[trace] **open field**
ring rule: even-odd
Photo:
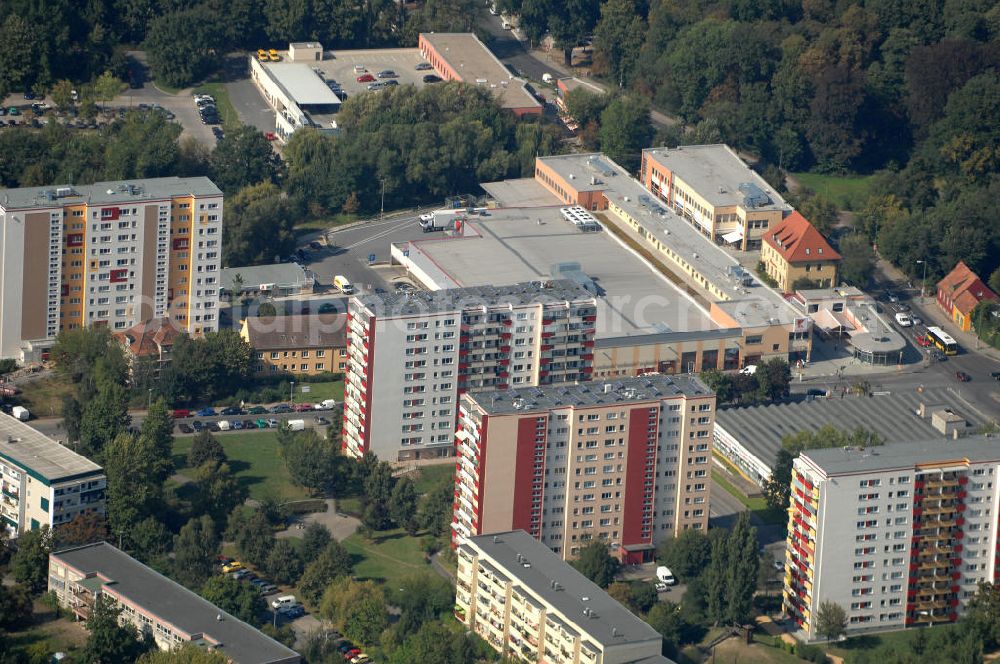
[[[792,176],[803,186],[834,201],[838,205],[846,209],[857,210],[863,205],[871,185],[872,176],[848,176],[828,175],[809,173],[793,173]]]
[[[298,500],[308,497],[307,491],[293,484],[284,462],[280,457],[277,446],[277,434],[273,431],[228,433],[217,436],[217,440],[222,444],[229,459],[229,465],[242,485],[246,487],[251,498],[260,499],[266,496],[274,496],[283,501]],[[195,436],[184,436],[174,438],[174,459],[178,473],[189,475],[186,463],[186,457]]]
[[[343,379],[339,381],[310,383],[306,382],[300,383],[297,381],[295,387],[295,403],[311,403],[318,402],[331,398],[336,400],[338,404],[343,403],[344,387]],[[303,393],[301,388],[305,386],[309,387],[309,393]]]
[[[430,569],[420,548],[420,537],[410,537],[402,529],[379,532],[372,541],[356,533],[342,542],[354,559],[354,577],[361,579],[368,579],[383,582],[391,588],[393,583],[410,575]]]

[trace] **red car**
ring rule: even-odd
[[[355,648],[344,653],[344,661],[350,661],[354,657],[361,653],[361,649]]]
[[[924,347],[928,347],[933,344],[930,339],[923,335],[918,334],[916,337],[916,341],[919,346]]]
[[[190,417],[191,413],[190,410],[184,409],[177,409],[172,412],[172,417],[176,419],[180,419]]]
[[[266,140],[271,141],[273,141],[277,139],[276,133],[272,132],[266,132],[265,135]]]
[[[366,83],[373,82],[376,80],[374,76],[368,72],[357,77],[357,82],[362,83]]]
[[[294,408],[295,412],[310,412],[314,410],[314,405],[307,403],[300,404],[296,404]]]

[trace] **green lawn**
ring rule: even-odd
[[[277,435],[275,431],[255,431],[253,432],[222,433],[214,434],[223,446],[229,459],[230,466],[243,486],[247,488],[251,498],[260,499],[266,496],[274,496],[281,500],[296,500],[308,497],[307,491],[294,485],[283,461],[280,457],[277,446]],[[174,439],[174,460],[179,473],[186,474],[186,456],[193,442],[193,436],[181,436]]]
[[[906,650],[911,640],[915,638],[918,632],[915,628],[889,632],[870,634],[849,638],[844,641],[828,647],[828,653],[844,658],[849,663],[853,661],[855,655],[861,652],[868,652],[882,648],[892,648],[898,650]],[[932,627],[934,631],[954,629],[954,625],[939,625]]]
[[[827,175],[811,173],[793,173],[792,175],[805,187],[815,192],[826,196],[845,209],[859,209],[867,197],[873,176],[849,176]]]
[[[194,88],[194,94],[208,94],[214,97],[224,129],[228,131],[238,128],[241,124],[239,117],[229,98],[227,89],[223,83],[216,82],[214,83],[205,83]]]
[[[782,526],[787,525],[787,514],[782,510],[770,508],[763,497],[748,497],[740,491],[729,481],[724,473],[717,469],[712,469],[712,479],[729,493],[736,498],[755,515],[759,517],[764,523]]]
[[[386,583],[390,587],[396,581],[418,572],[428,570],[429,566],[425,559],[425,555],[420,548],[420,537],[409,537],[402,529],[378,533],[374,540],[369,540],[356,533],[343,541],[345,548],[351,553],[355,563],[354,576],[360,579],[369,579]]]
[[[311,232],[325,230],[329,228],[344,225],[358,220],[359,216],[355,214],[345,214],[341,213],[328,217],[323,217],[305,220],[295,224],[295,231],[297,235],[305,235]]]
[[[320,402],[327,399],[335,399],[338,403],[342,403],[344,391],[344,384],[342,380],[330,382],[310,383],[302,383],[296,382],[295,391],[295,399],[296,403],[311,403]],[[308,393],[303,393],[301,389],[304,385],[310,388]]]
[[[425,466],[408,475],[414,482],[415,487],[418,493],[422,494],[426,493],[446,479],[452,482],[454,481],[455,467],[455,463],[446,463],[439,465]]]

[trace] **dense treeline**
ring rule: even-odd
[[[558,148],[559,133],[552,125],[515,119],[513,115],[499,108],[489,90],[458,83],[446,83],[415,90],[411,86],[389,89],[376,94],[362,94],[349,98],[338,115],[339,136],[325,136],[313,131],[295,132],[283,153],[289,167],[285,189],[298,210],[318,215],[331,211],[375,211],[380,208],[384,186],[385,207],[394,208],[475,190],[479,183],[532,173],[535,154],[550,154]]]
[[[90,80],[109,70],[124,80],[127,76],[126,45],[145,48],[158,80],[174,86],[185,86],[211,73],[227,50],[285,46],[289,41],[321,40],[327,48],[363,48],[385,46],[415,45],[420,31],[469,31],[474,19],[474,0],[429,0],[418,7],[406,7],[392,0],[371,0],[361,3],[345,0],[92,0],[83,3],[72,0],[7,0],[0,4],[0,97],[11,91],[48,88],[61,78],[79,82]]]

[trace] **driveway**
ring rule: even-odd
[[[248,77],[225,84],[230,100],[240,119],[245,124],[251,125],[265,132],[275,132],[275,113],[261,95],[255,84]]]

